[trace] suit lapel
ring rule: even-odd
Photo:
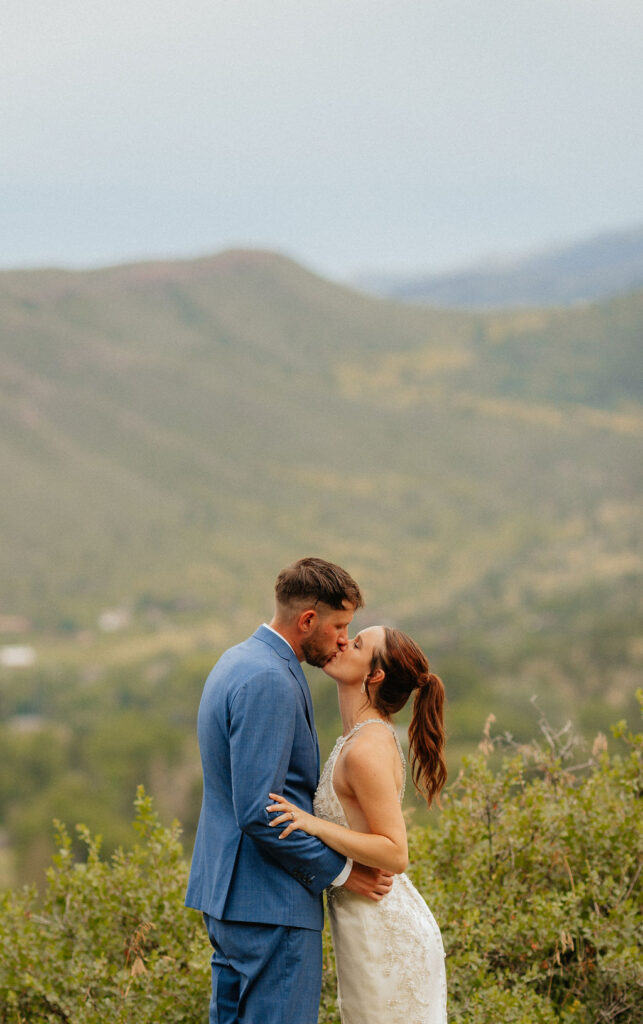
[[[317,761],[317,772],[319,776],[320,762],[320,755],[318,739],[315,726],[313,705],[308,682],[297,658],[289,644],[281,637],[273,631],[262,625],[256,631],[254,636],[271,646],[287,663],[290,671],[297,681],[304,697],[307,719],[315,745]]]
[[[297,680],[303,692],[306,705],[306,712],[308,721],[311,728],[314,732],[314,715],[311,696],[308,683],[298,660],[293,656],[288,663],[291,671]]]
[[[289,660],[290,669],[296,677],[304,695],[306,706],[306,714],[307,718],[315,744],[317,763],[317,773],[319,777],[320,765],[320,755],[318,739],[314,719],[314,713],[312,699],[308,683],[299,662],[294,655]]]

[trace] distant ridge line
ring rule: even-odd
[[[493,258],[462,269],[444,273],[422,275],[364,274],[353,279],[353,284],[369,293],[410,303],[436,305],[457,309],[499,309],[525,306],[554,307],[601,300],[635,291],[643,286],[643,226],[632,230],[603,232],[578,242],[554,246],[518,257],[502,259]]]

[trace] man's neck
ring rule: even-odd
[[[296,632],[288,626],[274,617],[271,622],[266,624],[271,629],[283,638],[289,644],[298,660],[301,662],[304,660],[304,656],[299,645]]]

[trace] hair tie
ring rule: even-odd
[[[431,673],[424,672],[418,676],[416,685],[419,690],[423,690],[430,684],[431,680]]]

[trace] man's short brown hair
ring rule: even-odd
[[[311,605],[322,603],[334,609],[342,609],[346,601],[356,610],[365,604],[358,585],[346,571],[336,564],[314,557],[306,557],[300,559],[281,571],[276,581],[275,592],[277,603],[283,607],[301,601],[306,602],[310,601]]]

